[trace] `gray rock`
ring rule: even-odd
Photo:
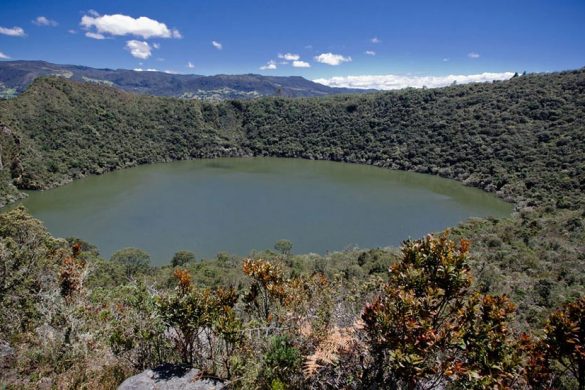
[[[164,364],[151,370],[147,370],[139,374],[125,380],[118,388],[118,390],[219,390],[225,387],[221,381],[209,379],[199,379],[201,371],[197,369],[178,365]]]
[[[44,324],[36,328],[35,327],[35,332],[43,344],[62,343],[64,339],[64,335],[53,327],[48,324]]]
[[[36,387],[37,390],[51,390],[53,387],[53,383],[52,379],[45,377],[46,378],[42,378],[37,382]]]
[[[11,367],[15,359],[15,354],[14,350],[10,345],[9,343],[3,340],[0,340],[0,368],[7,368]]]

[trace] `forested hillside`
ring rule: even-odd
[[[181,251],[164,267],[150,267],[147,254],[134,248],[119,251],[109,260],[101,259],[98,248],[77,239],[55,239],[21,208],[0,215],[0,345],[2,352],[0,384],[34,387],[46,383],[59,388],[113,388],[129,375],[163,362],[188,363],[236,388],[432,388],[585,388],[585,359],[582,352],[585,305],[585,70],[519,77],[503,82],[359,95],[296,99],[274,98],[214,103],[134,95],[105,86],[51,78],[37,79],[23,95],[0,103],[1,188],[4,203],[18,197],[20,189],[47,189],[84,176],[152,162],[217,156],[280,156],[343,161],[448,176],[516,203],[516,212],[508,218],[465,221],[446,235],[405,242],[401,249],[352,250],[324,255],[294,254],[292,243],[280,242],[272,249],[242,258],[221,253],[215,259],[200,259]]]
[[[0,104],[0,123],[4,126],[2,158],[5,166],[11,167],[13,182],[20,189],[49,188],[77,177],[150,162],[203,157],[264,155],[323,159],[372,164],[395,169],[412,170],[453,178],[523,204],[561,203],[567,205],[580,201],[585,182],[585,70],[555,74],[521,76],[505,82],[459,86],[430,90],[411,90],[363,95],[299,99],[274,98],[213,103],[133,95],[100,85],[78,83],[57,78],[39,79],[19,98]]]

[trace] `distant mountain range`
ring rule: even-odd
[[[339,94],[362,93],[366,90],[343,88],[334,88],[319,84],[298,76],[282,77],[264,76],[255,74],[206,76],[198,75],[171,74],[157,71],[138,71],[122,69],[98,69],[84,66],[70,65],[61,65],[40,61],[0,61],[0,97],[5,98],[13,97],[23,92],[32,81],[38,77],[54,75],[74,80],[98,83],[113,86],[127,91],[151,95],[201,99],[206,100],[247,99],[263,96],[279,96],[300,97],[319,96]]]

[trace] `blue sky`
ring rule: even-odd
[[[269,75],[300,75],[310,79],[372,75],[399,75],[406,77],[460,75],[522,71],[537,72],[580,68],[585,66],[585,0],[579,0],[402,1],[360,0],[311,1],[217,0],[60,0],[56,1],[18,0],[0,0],[0,54],[11,59],[40,59],[57,63],[80,64],[96,67],[153,69],[182,73],[212,74],[225,73],[257,73]]]

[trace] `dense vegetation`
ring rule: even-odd
[[[165,362],[193,365],[237,388],[437,388],[568,388],[585,386],[582,326],[585,321],[585,298],[578,299],[547,315],[543,323],[528,329],[515,320],[517,309],[508,296],[486,292],[484,284],[474,284],[468,240],[453,241],[446,235],[405,242],[400,253],[375,250],[332,254],[328,257],[294,255],[285,250],[260,252],[245,260],[221,254],[215,261],[193,262],[192,257],[180,266],[151,269],[145,261],[146,253],[134,248],[123,249],[109,261],[101,259],[94,247],[76,239],[55,239],[21,208],[0,215],[0,293],[2,381],[10,387],[113,388],[131,373]]]
[[[459,86],[432,90],[406,90],[398,92],[301,99],[272,98],[214,103],[132,95],[104,86],[78,83],[57,78],[39,79],[19,98],[3,102],[0,106],[0,122],[13,132],[12,137],[2,136],[2,156],[5,166],[11,166],[14,183],[20,188],[47,188],[81,176],[144,163],[201,157],[266,155],[320,159],[372,164],[395,169],[413,170],[452,178],[497,194],[522,205],[578,206],[585,183],[585,116],[585,70],[557,74],[521,76],[505,82]],[[14,142],[20,143],[12,152]]]
[[[93,246],[75,239],[61,240],[52,237],[21,208],[0,216],[0,352],[4,350],[0,383],[33,387],[46,383],[59,388],[114,387],[129,374],[165,361],[192,364],[241,388],[360,388],[368,384],[385,388],[430,388],[437,385],[458,388],[576,388],[585,386],[584,326],[585,297],[585,70],[555,74],[520,76],[506,82],[314,99],[271,98],[214,103],[132,95],[108,87],[53,78],[39,79],[20,97],[0,103],[1,186],[4,202],[18,198],[18,189],[46,189],[86,175],[157,161],[222,156],[282,156],[354,162],[441,175],[487,190],[516,203],[516,212],[508,219],[471,220],[453,228],[450,234],[405,243],[401,250],[385,249],[340,252],[322,256],[293,254],[294,243],[279,241],[274,249],[242,258],[225,254],[195,262],[193,254],[181,251],[164,268],[150,268],[146,252],[126,247],[105,261]]]

